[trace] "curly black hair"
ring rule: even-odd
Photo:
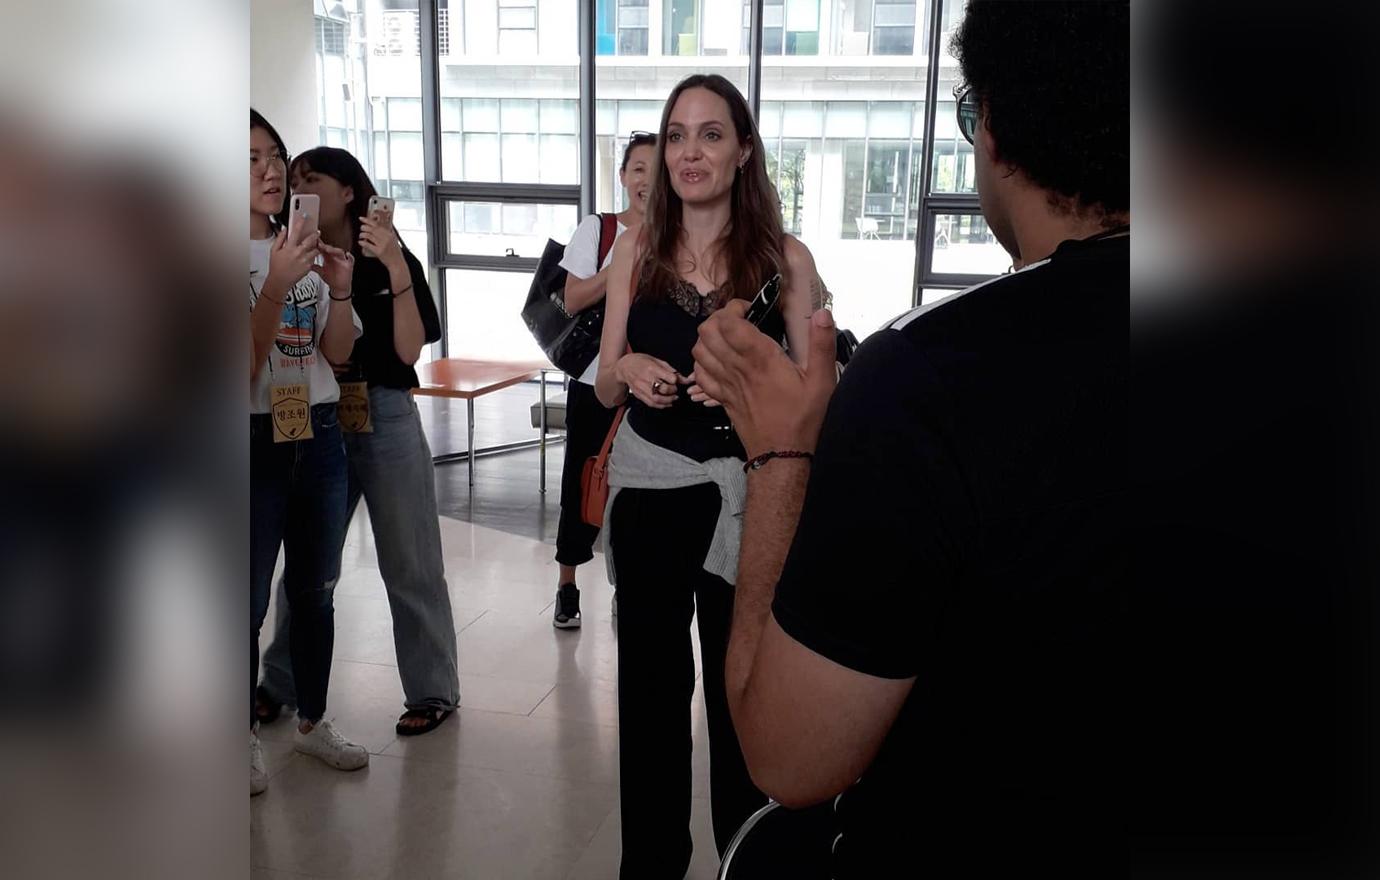
[[[1130,114],[1129,1],[1108,2],[1039,0],[970,0],[962,25],[949,44],[961,67],[966,86],[974,88],[1001,159],[1022,170],[1036,185],[1051,192],[1055,204],[1069,210],[1119,214],[1129,210],[1129,118]]]

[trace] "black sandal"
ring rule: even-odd
[[[399,736],[414,736],[427,733],[437,728],[448,718],[453,714],[453,710],[445,710],[434,707],[417,709],[408,709],[400,717],[394,732]],[[426,724],[415,726],[401,723],[413,718],[421,718],[426,719]]]

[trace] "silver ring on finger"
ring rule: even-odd
[[[663,383],[659,380],[655,380],[651,386],[653,394],[660,394],[660,389]]]

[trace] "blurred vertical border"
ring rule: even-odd
[[[7,50],[0,54],[0,580],[0,871],[6,877],[212,878],[248,875],[248,805],[244,790],[243,659],[244,580],[247,522],[244,404],[244,121],[249,89],[249,4],[214,0],[49,0],[3,5]]]
[[[1377,5],[1372,3],[1262,3],[1243,0],[1139,0],[1133,3],[1132,197],[1136,215],[1132,271],[1130,452],[1133,640],[1128,642],[1127,805],[1132,878],[1287,878],[1380,878],[1380,483],[1380,310],[1374,267],[1377,191]]]

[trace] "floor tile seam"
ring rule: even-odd
[[[534,713],[550,698],[557,688],[559,683],[552,683],[551,687],[532,709],[527,713],[527,717],[534,717]]]

